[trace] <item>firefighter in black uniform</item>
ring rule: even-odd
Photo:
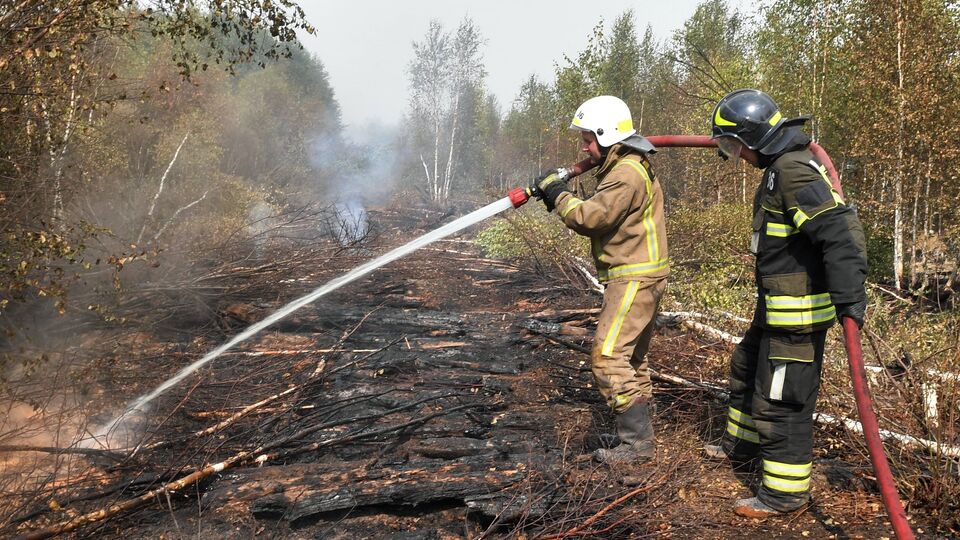
[[[762,458],[762,484],[756,497],[738,500],[733,510],[740,516],[760,518],[794,510],[808,503],[812,461],[812,419],[818,392],[827,330],[839,317],[848,316],[862,326],[866,304],[864,285],[867,269],[864,235],[858,217],[833,188],[823,164],[809,150],[810,138],[800,130],[807,117],[784,119],[772,97],[753,89],[733,91],[718,102],[713,114],[712,133],[723,158],[741,158],[764,171],[753,202],[751,251],[755,254],[758,300],[752,325],[732,355],[728,417],[722,443],[705,447],[706,455],[744,461]]]

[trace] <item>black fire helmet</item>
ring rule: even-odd
[[[777,155],[793,140],[792,134],[795,130],[786,128],[801,126],[810,118],[806,116],[789,119],[784,119],[775,101],[766,93],[753,89],[741,89],[728,94],[719,101],[714,110],[712,122],[712,139],[726,136],[733,137],[742,142],[747,147],[764,155]]]

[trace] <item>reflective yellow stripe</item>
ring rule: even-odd
[[[617,266],[604,271],[599,271],[599,280],[603,281],[620,277],[637,276],[655,272],[668,266],[668,260],[661,257],[652,201],[652,181],[647,170],[639,160],[626,158],[620,160],[614,168],[625,165],[637,171],[644,180],[647,193],[647,201],[642,222],[645,230],[648,258],[650,262]]]
[[[771,476],[763,475],[763,485],[773,490],[782,492],[795,493],[807,491],[809,490],[810,482],[810,477],[802,480],[789,480]]]
[[[767,211],[778,214],[782,215],[784,212],[778,210],[772,209],[762,204],[761,203],[761,208],[762,208]]]
[[[728,414],[731,419],[738,423],[748,427],[755,427],[755,423],[751,415],[746,414],[736,409],[731,406],[729,409]]]
[[[714,120],[714,124],[718,126],[736,126],[736,122],[732,122],[722,117],[720,113],[719,106],[716,111]]]
[[[601,281],[607,281],[614,278],[638,276],[652,273],[668,267],[669,263],[668,259],[661,260],[648,263],[641,263],[622,265],[611,268],[607,270],[598,270],[598,278]]]
[[[632,159],[620,159],[615,168],[621,165],[628,165],[636,170],[647,181],[649,181],[649,176],[645,168],[642,163],[636,160]]]
[[[609,357],[613,355],[613,350],[621,329],[623,322],[631,307],[639,287],[640,282],[630,282],[619,307],[616,315],[608,331],[601,350],[601,355]]]
[[[782,476],[789,476],[797,478],[802,478],[807,477],[811,474],[812,468],[812,462],[801,464],[790,464],[763,459],[763,471]]]
[[[626,405],[632,402],[632,397],[625,395],[619,394],[614,397],[614,403],[612,408],[616,410],[616,409],[620,409],[623,405]]]
[[[759,436],[757,432],[748,429],[728,421],[727,424],[727,432],[734,437],[745,440],[752,443],[759,444]]]
[[[823,307],[831,304],[831,298],[829,293],[820,293],[811,295],[799,296],[775,295],[765,295],[765,301],[767,309],[775,310],[782,309],[810,309]]]
[[[831,305],[824,309],[795,312],[779,312],[767,311],[767,323],[773,326],[803,326],[821,323],[829,321],[834,318],[836,314],[835,307]]]
[[[629,131],[633,129],[632,119],[628,118],[618,122],[617,127],[618,131],[625,132]]]
[[[570,199],[564,207],[560,212],[560,217],[565,217],[571,211],[583,203],[584,201],[579,199],[575,197],[571,197]]]
[[[813,362],[813,359],[804,359],[791,357],[777,356],[769,356],[769,360],[779,360],[788,361],[801,362],[808,363]]]
[[[647,209],[643,220],[646,236],[648,255],[648,259],[651,261],[656,261],[660,258],[656,227],[653,219],[652,204]]]
[[[841,196],[836,192],[830,179],[828,175],[826,166],[822,164],[817,164],[815,160],[810,160],[808,163],[816,170],[818,171],[823,179],[829,186],[834,199],[838,204],[845,204]]]
[[[768,236],[785,237],[799,233],[799,230],[788,224],[784,224],[769,222],[767,224],[766,233]]]
[[[778,111],[774,113],[774,114],[768,121],[769,125],[770,125],[775,127],[782,117],[782,114]]]
[[[834,201],[834,206],[822,210],[811,216],[806,215],[799,207],[793,207],[789,210],[797,210],[793,218],[796,227],[800,228],[803,223],[815,217],[824,212],[845,204],[842,198],[834,188],[827,173],[826,167],[821,164],[817,164],[813,159],[807,163],[819,173],[823,180],[828,185]]]
[[[647,203],[644,212],[643,223],[645,230],[648,254],[649,261],[658,261],[660,258],[660,251],[656,227],[653,214],[653,203],[652,182],[646,169],[641,162],[631,159],[624,159],[619,162],[635,169],[641,176],[644,179],[647,197]]]

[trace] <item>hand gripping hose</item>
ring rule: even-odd
[[[875,414],[863,364],[860,331],[855,321],[848,317],[843,317],[841,321],[844,330],[845,344],[856,403],[867,445],[883,503],[898,540],[911,540],[915,538],[898,494],[880,438],[877,419]],[[655,147],[699,147],[708,148],[717,146],[709,136],[664,135],[646,137]],[[842,197],[843,193],[839,178],[831,159],[824,149],[815,143],[811,143],[810,148],[815,157],[825,166],[834,188]],[[579,175],[597,165],[588,159],[582,161],[567,169],[570,178]],[[509,194],[516,208],[526,202],[531,194],[528,189],[517,188]]]

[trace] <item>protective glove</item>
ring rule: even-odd
[[[867,303],[865,299],[860,301],[852,303],[835,305],[838,318],[842,320],[843,317],[850,317],[857,323],[858,328],[862,328],[865,318],[865,312]]]
[[[548,211],[552,211],[555,207],[556,200],[562,192],[567,191],[565,181],[560,175],[560,170],[547,170],[531,182],[530,190],[534,196],[542,199]]]

